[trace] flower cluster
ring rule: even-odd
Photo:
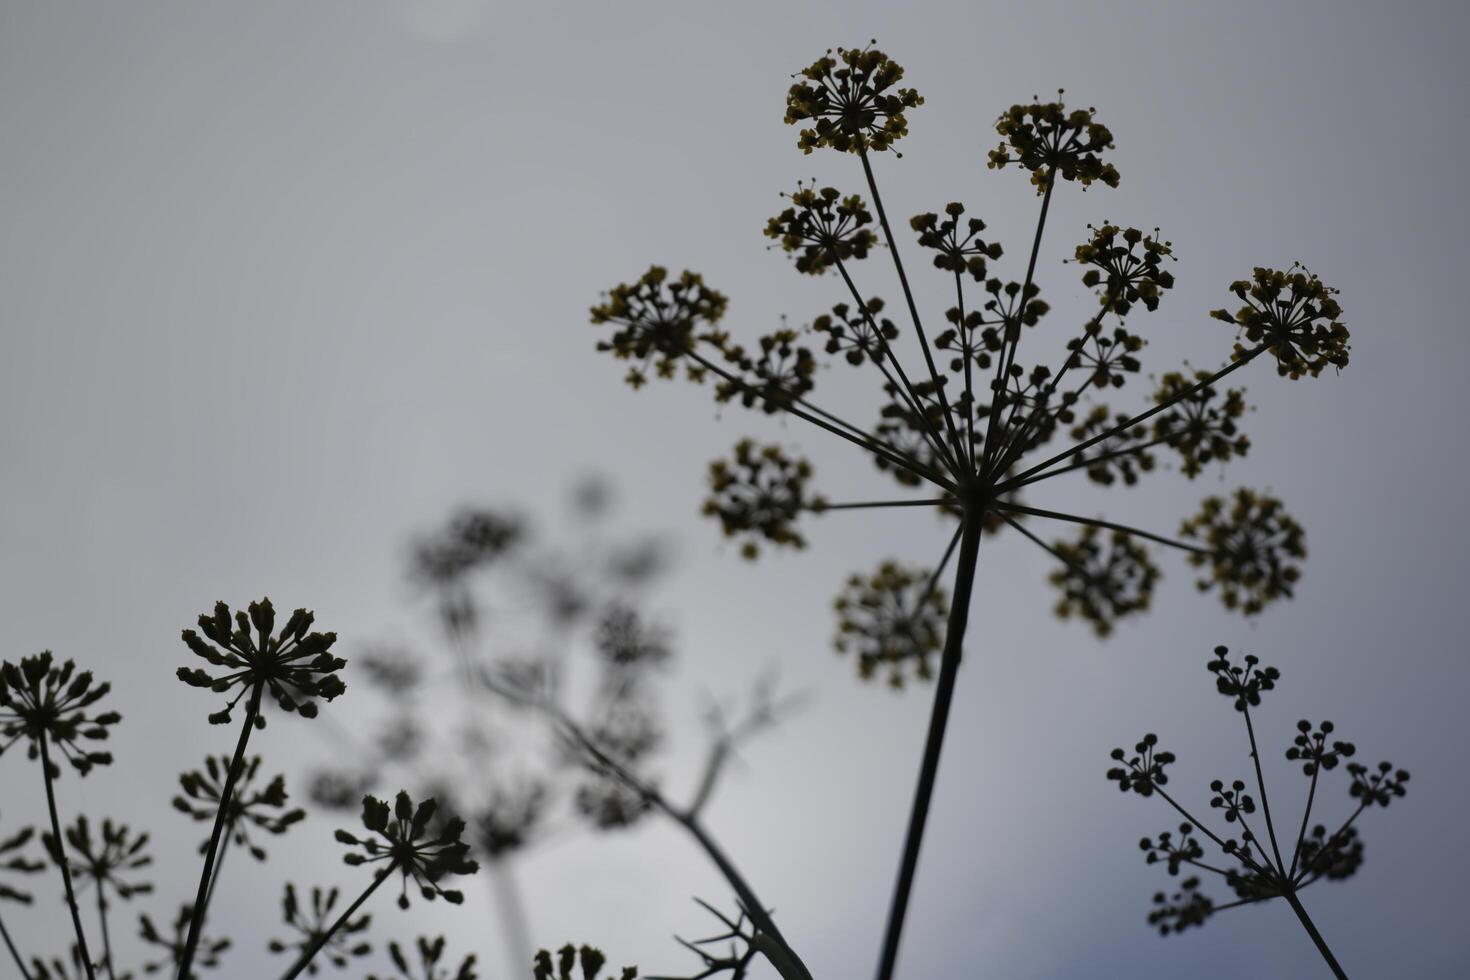
[[[861,678],[871,679],[880,669],[888,671],[889,685],[901,689],[909,672],[922,680],[932,677],[932,658],[942,647],[945,617],[948,603],[944,590],[934,585],[933,570],[907,567],[887,560],[871,576],[853,575],[834,603],[839,618],[834,645],[839,653],[854,653]]]
[[[1085,188],[1096,180],[1115,188],[1119,182],[1119,174],[1113,165],[1102,161],[1102,151],[1113,148],[1112,131],[1095,120],[1093,108],[1068,111],[1060,98],[1056,102],[1013,105],[997,122],[996,129],[1004,140],[989,154],[988,165],[995,170],[1014,162],[1032,173],[1032,181],[1040,193],[1051,186],[1054,174],[1082,184]]]
[[[1159,574],[1147,551],[1128,535],[1119,532],[1103,533],[1093,526],[1083,528],[1077,541],[1054,541],[1052,548],[1065,565],[1051,573],[1050,581],[1063,592],[1055,607],[1056,614],[1063,619],[1076,615],[1089,622],[1099,638],[1110,635],[1118,618],[1148,610]]]
[[[288,796],[283,775],[277,774],[262,788],[255,784],[262,760],[259,755],[243,761],[234,785],[225,819],[225,833],[236,843],[245,846],[256,860],[263,861],[267,853],[249,836],[252,826],[271,835],[280,835],[305,818],[305,811],[299,808],[286,809]],[[203,769],[184,772],[178,777],[183,794],[173,797],[172,807],[198,821],[212,821],[218,811],[231,760],[224,756],[207,756]],[[207,841],[200,846],[201,853],[207,848]]]
[[[1158,737],[1150,732],[1135,747],[1135,754],[1130,759],[1122,748],[1112,749],[1111,758],[1116,761],[1124,762],[1125,766],[1109,768],[1107,778],[1118,782],[1120,791],[1127,793],[1131,791],[1145,797],[1151,796],[1156,790],[1169,782],[1164,768],[1176,760],[1172,752],[1157,751]]]
[[[834,59],[831,51],[800,72],[801,80],[788,90],[785,120],[788,125],[811,121],[812,125],[801,130],[797,145],[805,154],[820,146],[857,154],[886,150],[907,133],[906,111],[924,103],[922,97],[913,88],[893,88],[903,76],[903,68],[873,47],[861,49],[838,48]]]
[[[293,950],[299,955],[320,955],[338,969],[346,968],[352,958],[364,956],[371,952],[371,944],[358,936],[370,927],[371,915],[363,915],[355,919],[350,918],[333,927],[337,917],[333,910],[339,898],[339,890],[335,887],[325,890],[319,887],[313,887],[309,906],[302,906],[293,883],[286,883],[282,903],[283,922],[297,934],[289,940],[272,939],[267,946],[270,951],[277,954]],[[313,958],[306,963],[305,972],[310,975],[316,975],[320,962]]]
[[[336,839],[341,843],[362,849],[362,853],[348,852],[343,861],[353,866],[387,862],[383,875],[396,871],[401,875],[402,883],[398,903],[401,908],[408,908],[407,885],[411,879],[425,899],[440,897],[453,904],[463,903],[463,892],[441,887],[438,881],[449,875],[467,875],[478,871],[477,863],[468,858],[469,845],[461,840],[465,825],[463,819],[451,818],[433,836],[428,832],[438,806],[434,799],[423,800],[416,808],[406,792],[399,792],[393,805],[371,796],[364,797],[362,823],[372,836],[359,838],[344,830],[337,830]]]
[[[72,659],[55,666],[50,650],[39,654],[23,658],[18,665],[7,661],[0,665],[0,754],[20,739],[27,740],[29,759],[44,755],[49,759],[48,743],[59,749],[69,764],[81,775],[86,775],[93,767],[112,763],[112,753],[83,747],[82,740],[95,742],[107,739],[110,727],[122,720],[116,711],[93,713],[88,711],[111,691],[110,683],[95,684],[91,671],[78,672]],[[51,776],[59,775],[61,769],[52,761],[49,766]]]
[[[1222,391],[1213,387],[1197,387],[1197,383],[1210,377],[1207,372],[1196,372],[1191,381],[1181,372],[1169,372],[1162,376],[1154,401],[1170,408],[1154,418],[1153,437],[1176,451],[1184,459],[1180,470],[1191,480],[1200,473],[1202,466],[1213,461],[1225,462],[1234,457],[1246,455],[1250,444],[1248,437],[1238,431],[1237,421],[1246,411],[1243,389],[1233,388]]]
[[[162,971],[175,972],[181,964],[194,907],[186,904],[181,906],[167,933],[161,932],[148,915],[141,915],[139,921],[139,936],[145,943],[161,948],[161,958],[144,964],[144,972],[150,974]],[[200,980],[194,969],[211,969],[218,966],[224,953],[233,945],[228,936],[215,939],[201,937],[198,941],[189,975],[181,980]]]
[[[1198,513],[1181,524],[1182,537],[1202,540],[1206,549],[1190,556],[1191,565],[1208,567],[1209,574],[1196,580],[1201,592],[1218,587],[1226,608],[1237,609],[1248,615],[1260,612],[1268,602],[1291,595],[1301,573],[1298,562],[1306,557],[1305,532],[1276,499],[1242,487],[1228,500],[1213,496],[1204,500]]]
[[[134,834],[126,826],[105,818],[100,828],[100,839],[93,839],[91,826],[85,815],[79,815],[73,825],[66,828],[63,835],[74,856],[70,860],[73,870],[81,878],[92,881],[98,888],[109,887],[122,899],[154,891],[151,883],[134,880],[125,880],[124,876],[152,864],[152,857],[144,853],[149,841],[148,833]],[[48,849],[60,860],[60,851],[47,834]]]
[[[868,226],[874,219],[858,195],[843,195],[833,187],[816,189],[814,185],[799,184],[796,191],[788,195],[792,205],[767,221],[764,235],[778,241],[784,251],[793,255],[797,271],[818,276],[835,265],[854,259],[864,259],[877,243],[877,237]]]
[[[1339,368],[1347,366],[1350,350],[1348,329],[1339,319],[1342,311],[1335,298],[1336,290],[1328,287],[1306,269],[1295,266],[1286,272],[1260,267],[1255,268],[1251,279],[1235,281],[1231,288],[1243,305],[1233,314],[1223,308],[1211,312],[1214,318],[1240,326],[1246,340],[1252,344],[1264,344],[1276,358],[1280,374],[1297,380],[1307,374],[1316,377],[1328,366]],[[1237,343],[1235,355],[1238,359],[1247,356],[1248,349]]]
[[[806,460],[791,458],[777,445],[757,446],[752,440],[744,439],[735,445],[733,458],[716,460],[710,464],[708,477],[711,493],[703,508],[705,514],[718,518],[727,537],[745,537],[740,553],[750,560],[759,555],[759,542],[763,540],[775,545],[804,548],[806,539],[793,527],[797,516],[804,510],[822,508],[823,497],[808,495],[806,487],[813,471]]]
[[[596,980],[607,961],[605,955],[598,949],[584,944],[579,948],[570,943],[558,950],[554,964],[550,951],[540,950],[536,955],[533,974],[534,980],[581,980]],[[619,980],[635,980],[637,967],[625,967],[619,975]]]
[[[603,302],[591,309],[593,324],[611,323],[617,327],[611,338],[598,344],[598,349],[611,352],[618,358],[636,362],[627,375],[628,384],[636,389],[646,383],[649,365],[660,378],[672,378],[678,361],[691,351],[700,322],[713,326],[722,318],[728,305],[726,297],[706,287],[698,274],[686,270],[671,281],[667,268],[653,266],[634,283],[618,285],[605,294]],[[703,377],[703,368],[690,366],[690,378]]]
[[[1081,279],[1089,289],[1101,285],[1100,301],[1104,308],[1121,316],[1127,314],[1133,305],[1140,302],[1150,311],[1156,310],[1163,291],[1173,287],[1175,278],[1161,265],[1164,259],[1173,257],[1172,243],[1157,239],[1158,229],[1152,237],[1135,228],[1121,229],[1109,222],[1099,227],[1088,226],[1094,232],[1090,240],[1076,247],[1074,260],[1089,267]]]
[[[214,675],[203,669],[177,668],[180,681],[221,694],[240,688],[224,709],[209,716],[210,724],[228,723],[233,706],[248,693],[267,689],[282,710],[313,719],[319,711],[315,698],[331,701],[345,691],[345,685],[337,674],[347,663],[329,652],[336,639],[336,633],[310,632],[315,616],[304,608],[295,610],[279,633],[275,633],[275,610],[269,599],[261,599],[233,616],[225,602],[217,602],[212,615],[202,614],[198,620],[199,632],[188,628],[181,633],[184,642],[194,654],[225,673]],[[263,729],[264,716],[254,713],[254,724]],[[253,695],[252,712],[259,695]]]
[[[984,282],[987,278],[987,260],[1000,259],[1004,248],[997,242],[988,242],[979,236],[986,228],[985,222],[977,217],[967,218],[962,235],[960,221],[965,212],[964,204],[952,201],[944,209],[944,219],[934,212],[922,213],[911,218],[910,227],[917,233],[919,245],[936,251],[932,264],[937,268],[957,274],[967,272],[975,282]]]

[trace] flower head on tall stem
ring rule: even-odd
[[[160,958],[143,964],[144,973],[152,974],[162,971],[174,971],[179,967],[187,942],[187,937],[194,909],[186,904],[181,906],[168,932],[161,931],[147,914],[141,915],[139,921],[139,936],[145,943],[160,948]],[[219,965],[225,952],[232,946],[232,940],[226,937],[216,938],[199,938],[189,973],[183,980],[200,980],[196,969],[211,969]]]
[[[239,688],[223,710],[209,715],[211,724],[228,724],[234,705],[258,685],[269,691],[282,710],[313,719],[319,711],[315,698],[331,701],[346,689],[338,673],[347,663],[329,652],[336,639],[336,633],[310,632],[315,615],[305,609],[296,609],[277,634],[275,611],[269,599],[262,599],[233,614],[225,603],[218,601],[212,613],[199,616],[199,630],[184,629],[182,639],[192,652],[215,668],[224,668],[223,673],[212,674],[203,669],[179,667],[176,675],[187,684],[222,694]],[[264,728],[264,716],[256,714],[255,726]]]
[[[95,683],[91,671],[77,671],[73,660],[55,664],[50,651],[22,658],[18,665],[6,660],[0,667],[0,754],[23,738],[27,743],[29,759],[40,757],[42,738],[58,749],[78,775],[87,775],[94,767],[112,763],[112,753],[89,748],[83,743],[107,740],[110,727],[121,721],[121,715],[114,711],[97,713],[90,710],[111,691],[110,683]],[[61,768],[52,761],[50,775],[53,779],[61,774]]]
[[[333,927],[337,914],[334,910],[339,897],[339,889],[312,887],[309,906],[299,900],[294,884],[287,883],[283,894],[282,913],[284,924],[298,935],[286,940],[272,939],[267,946],[272,953],[280,953],[294,950],[298,956],[312,950],[339,970],[347,967],[352,959],[364,956],[371,952],[371,944],[360,936],[371,926],[371,916],[366,914]],[[318,971],[320,961],[312,958],[305,967],[305,973],[315,975]]]
[[[343,829],[336,832],[337,841],[362,850],[344,855],[344,862],[353,866],[383,863],[401,875],[402,883],[398,904],[402,908],[409,907],[408,884],[411,880],[426,900],[441,897],[454,905],[464,901],[463,892],[443,888],[438,882],[447,876],[473,874],[479,865],[468,857],[469,844],[460,839],[466,825],[461,818],[451,818],[432,836],[428,830],[438,808],[435,799],[424,800],[415,807],[407,792],[399,792],[393,805],[371,796],[364,797],[362,822],[369,834],[360,838]]]
[[[906,111],[924,103],[915,89],[895,87],[904,74],[902,67],[872,46],[860,49],[840,48],[830,51],[794,77],[801,78],[787,91],[786,124],[811,123],[799,134],[798,147],[806,154],[821,146],[844,152],[884,151],[908,133]]]
[[[256,860],[263,861],[267,853],[251,837],[252,828],[273,835],[280,835],[305,818],[305,811],[299,808],[286,809],[288,797],[283,775],[275,775],[263,788],[255,783],[263,760],[260,756],[253,756],[243,764],[232,793],[226,820],[226,832],[234,842],[245,846]],[[203,770],[193,770],[181,774],[179,781],[182,793],[173,798],[172,807],[198,821],[214,820],[219,807],[230,760],[227,756],[206,756]],[[208,848],[206,840],[200,847],[201,852]]]
[[[100,889],[109,888],[121,898],[127,899],[154,891],[151,883],[132,879],[131,873],[150,866],[154,859],[144,851],[150,841],[147,833],[135,834],[125,825],[104,818],[98,837],[94,838],[91,825],[85,815],[79,815],[71,826],[64,829],[64,836],[72,854],[71,864],[78,878],[96,885]],[[59,852],[47,834],[46,844],[59,861]]]
[[[1167,781],[1156,767],[1163,754],[1152,751],[1157,739],[1148,735],[1130,760],[1122,749],[1113,749],[1112,758],[1126,763],[1108,770],[1108,778],[1144,796],[1158,795],[1184,820],[1176,837],[1168,832],[1139,842],[1149,864],[1164,863],[1172,876],[1185,869],[1221,877],[1236,900],[1218,905],[1201,892],[1199,877],[1192,874],[1176,894],[1157,893],[1147,921],[1165,935],[1202,924],[1217,911],[1284,897],[1338,976],[1344,975],[1334,955],[1302,907],[1298,894],[1319,880],[1340,881],[1351,877],[1362,863],[1364,850],[1356,821],[1364,809],[1404,796],[1408,773],[1384,761],[1373,773],[1358,763],[1345,763],[1350,780],[1348,797],[1357,805],[1335,831],[1311,821],[1322,777],[1356,754],[1355,744],[1331,737],[1336,729],[1330,721],[1297,723],[1297,734],[1283,756],[1298,766],[1310,783],[1294,842],[1287,834],[1289,826],[1274,821],[1250,709],[1261,707],[1263,692],[1274,690],[1282,674],[1250,654],[1236,661],[1224,646],[1217,647],[1207,665],[1219,694],[1226,698],[1244,721],[1256,781],[1214,779],[1210,784],[1209,808],[1223,816],[1226,827],[1217,833],[1163,788]],[[1234,866],[1223,866],[1205,850],[1207,840]]]

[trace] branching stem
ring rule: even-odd
[[[38,739],[50,820],[56,851],[55,856],[62,875],[64,888],[85,973],[89,980],[96,980],[75,895],[55,798],[52,773],[52,766],[49,755],[47,734],[44,729],[39,734]]]
[[[282,976],[281,980],[294,980],[308,965],[312,959],[337,931],[345,925],[350,918],[366,901],[373,893],[397,868],[397,859],[391,859],[387,865],[376,875],[371,883],[335,921],[328,930],[320,935],[303,952],[287,973]]]

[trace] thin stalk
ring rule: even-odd
[[[1298,837],[1293,852],[1293,856],[1288,877],[1295,880],[1296,873],[1315,796],[1315,791],[1321,766],[1319,762],[1314,763],[1308,798],[1304,809]]]
[[[890,907],[877,976],[879,980],[891,980],[896,964],[899,945],[927,819],[961,657],[983,523],[983,513],[967,508],[964,518],[954,596],[950,608],[940,673],[898,876]]]
[[[892,348],[876,322],[842,261],[836,260],[835,265],[848,288],[859,311],[863,314],[874,337],[896,372],[902,384],[896,384],[883,366],[881,360],[877,362],[885,377],[898,391],[910,410],[914,412],[924,429],[925,434],[941,458],[958,470],[954,456],[929,417],[923,410],[920,398]]]
[[[115,980],[115,974],[113,966],[113,956],[111,948],[107,917],[107,906],[105,899],[102,882],[98,880],[97,885],[97,902],[100,927],[103,940],[104,965],[109,977]]]
[[[56,804],[49,755],[47,734],[43,728],[38,738],[51,826],[56,849],[56,858],[62,874],[66,899],[68,904],[83,965],[88,980],[96,980],[75,895]]]
[[[327,931],[316,938],[310,946],[306,949],[287,973],[282,976],[281,980],[294,980],[307,966],[315,955],[326,943],[349,919],[397,867],[397,862],[394,858],[377,874],[372,882],[342,914]]]
[[[202,931],[209,898],[209,889],[221,836],[233,798],[234,788],[239,775],[250,735],[257,717],[264,686],[264,679],[254,681],[247,706],[246,714],[226,779],[207,849],[191,917],[187,938],[179,960],[178,980],[187,980],[191,973],[192,963]]]
[[[1033,516],[1108,529],[1149,540],[1182,550],[1198,554],[1210,554],[1210,550],[1129,526],[1103,520],[1083,517],[1011,503],[997,503],[993,505],[998,511],[1028,514]]]
[[[995,425],[999,412],[994,406],[994,400],[1004,389],[1004,381],[1019,343],[1021,331],[1024,327],[1023,316],[1029,296],[1051,198],[1055,185],[1055,172],[1054,167],[1049,173],[1029,259],[1027,270],[1014,320],[1016,335],[1014,342],[1009,339],[1010,326],[1008,318],[1002,318],[1002,348],[997,354],[997,371],[992,402],[992,409],[986,433],[986,446],[983,458],[987,465],[996,461],[993,443],[996,433]]]
[[[954,503],[957,498],[949,497],[907,500],[877,501],[836,503],[825,503],[815,509],[819,511],[902,507],[935,506]]]
[[[919,463],[865,434],[857,435],[799,408],[793,403],[778,403],[781,409],[833,433],[860,446],[869,452],[881,456],[894,464],[946,489],[953,489],[952,482]],[[703,356],[690,350],[689,356],[701,364],[732,383],[760,395],[758,390]],[[842,423],[855,431],[862,432],[848,423]],[[798,399],[795,403],[803,403]]]
[[[1089,448],[1094,445],[1152,417],[1198,391],[1211,385],[1244,366],[1267,349],[1267,345],[1261,345],[1247,352],[1239,359],[1205,379],[1179,392],[1151,409],[1129,419],[1028,469],[997,488],[997,493],[1012,489],[1028,477]]]
[[[8,931],[5,927],[2,919],[0,919],[0,934],[18,969],[21,980],[32,980],[17,949],[14,944]]]
[[[964,361],[966,422],[967,440],[963,447],[965,456],[973,473],[975,466],[974,400],[972,370],[972,359],[969,352],[970,333],[965,324],[964,292],[961,273],[957,268],[954,273],[956,290],[956,307],[958,315],[957,328],[957,335],[962,337],[962,354]]]
[[[540,706],[593,760],[686,830],[693,837],[720,871],[737,895],[756,928],[775,942],[777,949],[762,948],[767,958],[786,980],[813,980],[812,975],[792,946],[784,937],[762,902],[734,864],[706,831],[696,816],[671,804],[657,789],[647,784],[596,745],[577,725],[554,706],[543,702]]]
[[[1011,481],[1016,489],[1080,469],[1086,469],[1101,463],[1126,456],[1139,454],[1167,442],[1169,437],[1161,437],[1142,444],[1084,459],[1061,468],[1042,472],[1019,482]]]
[[[1311,919],[1293,889],[1287,889],[1283,895],[1291,906],[1298,918],[1338,980],[1347,980],[1347,976]]]
[[[926,336],[922,327],[918,311],[901,259],[897,244],[890,227],[866,149],[860,149],[859,154],[867,181],[907,304],[915,331],[918,337],[929,372],[936,389],[936,395],[943,410],[948,429],[953,440],[955,453],[963,455],[963,449],[935,362]]]
[[[492,892],[492,900],[499,915],[500,932],[511,968],[506,975],[512,977],[523,975],[533,956],[529,938],[530,934],[524,903],[512,864],[514,857],[504,857],[486,863]]]
[[[1283,877],[1288,877],[1277,841],[1264,779],[1260,762],[1258,748],[1247,704],[1243,710],[1251,747],[1251,755],[1254,766],[1270,841],[1277,868],[1281,871]]]

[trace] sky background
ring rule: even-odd
[[[1128,492],[1058,481],[1028,499],[1170,529],[1206,494],[1245,484],[1278,493],[1307,528],[1310,557],[1297,597],[1248,623],[1194,592],[1186,565],[1167,554],[1155,610],[1104,641],[1050,616],[1049,558],[1013,533],[983,547],[964,665],[900,967],[905,978],[1305,977],[1327,972],[1285,905],[1233,911],[1184,936],[1160,939],[1144,923],[1151,893],[1170,881],[1143,863],[1136,840],[1177,823],[1162,804],[1120,794],[1103,778],[1110,749],[1157,730],[1176,753],[1179,791],[1203,807],[1209,779],[1245,774],[1244,732],[1202,668],[1217,642],[1259,654],[1285,675],[1261,715],[1266,743],[1285,748],[1298,718],[1332,718],[1369,763],[1386,757],[1414,772],[1408,798],[1362,819],[1367,861],[1354,881],[1313,887],[1307,906],[1352,976],[1451,977],[1470,973],[1463,928],[1467,783],[1464,750],[1465,443],[1458,404],[1466,359],[1465,7],[1453,4],[525,4],[492,0],[0,5],[0,656],[52,648],[115,682],[120,765],[60,784],[64,812],[110,813],[155,831],[161,910],[193,891],[198,828],[167,808],[175,774],[233,742],[203,721],[214,701],[171,677],[187,655],[176,634],[217,599],[311,606],[348,656],[386,635],[417,635],[426,620],[401,572],[408,539],[464,502],[516,506],[574,554],[581,543],[562,506],[577,478],[602,472],[617,486],[619,527],[672,540],[678,571],[653,598],[679,639],[668,714],[683,738],[661,775],[673,787],[697,773],[700,693],[738,694],[769,668],[812,697],[803,713],[747,750],[715,800],[709,820],[819,977],[867,976],[875,960],[927,717],[930,691],[863,686],[831,649],[831,598],[846,575],[889,558],[933,563],[949,534],[928,512],[847,513],[809,522],[810,549],[747,565],[698,514],[706,463],[748,432],[804,450],[832,500],[882,497],[892,485],[844,443],[732,407],[684,384],[629,392],[586,319],[600,291],[657,263],[698,270],[731,300],[727,326],[741,339],[808,320],[841,297],[838,280],[799,277],[759,233],[799,177],[857,190],[858,162],[830,153],[803,157],[782,117],[788,77],[832,46],[878,39],[924,96],[899,159],[880,158],[877,175],[894,220],[962,199],[1008,248],[998,274],[1020,279],[1037,204],[1022,173],[984,169],[998,112],[1061,87],[1113,129],[1121,187],[1058,190],[1038,266],[1055,342],[1093,303],[1064,259],[1101,218],[1162,230],[1176,245],[1178,287],[1133,327],[1148,338],[1146,371],[1221,363],[1233,333],[1205,315],[1252,266],[1304,262],[1341,291],[1353,361],[1340,375],[1292,383],[1251,367],[1250,456],[1193,482],[1167,472]],[[632,833],[545,846],[519,867],[536,944],[589,941],[653,973],[692,969],[669,936],[709,932],[691,895],[729,906],[729,891],[675,827],[652,820]],[[272,976],[280,877],[352,883],[325,816],[295,828],[263,871],[239,863],[211,911],[237,941],[221,977]],[[464,908],[378,906],[380,941],[439,930],[504,976],[488,889],[475,884]],[[278,717],[257,741],[268,763],[296,777],[331,751],[309,722]],[[0,758],[0,833],[35,817],[40,772],[17,751]],[[2,912],[30,952],[61,951],[66,918],[48,892],[36,909]],[[1297,814],[1305,781],[1271,750],[1268,771],[1278,809]],[[931,323],[949,303],[945,279],[912,258],[917,289]],[[877,393],[832,372],[832,403],[869,418]],[[881,254],[861,268],[863,290],[897,298]],[[349,667],[349,695],[329,709],[347,724],[360,715]],[[116,925],[121,962],[139,951],[130,926]],[[1322,814],[1349,812],[1339,777]],[[1117,409],[1142,405],[1140,383],[1123,389]]]

